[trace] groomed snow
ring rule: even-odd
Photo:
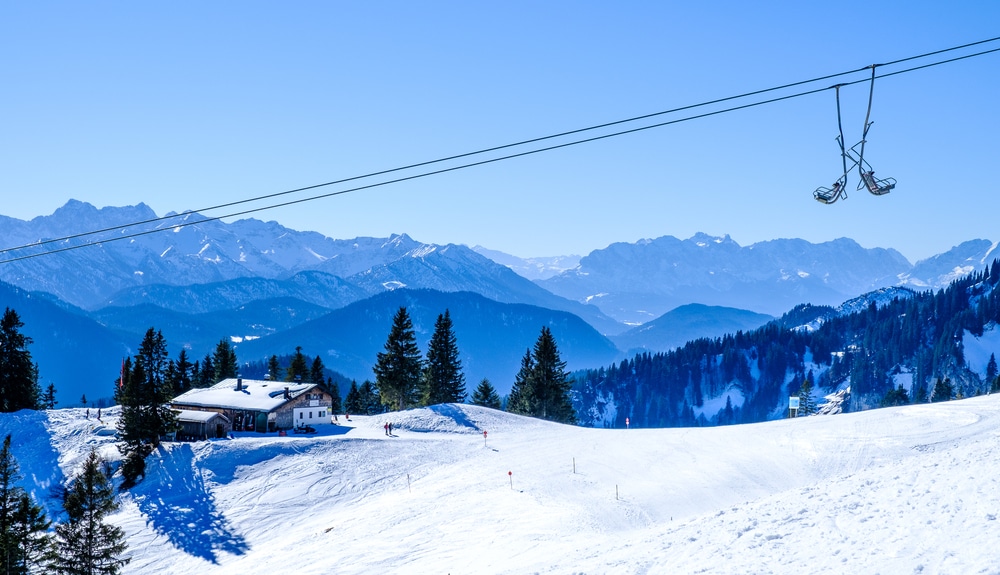
[[[341,574],[480,573],[775,573],[1000,573],[1000,451],[1000,395],[951,402],[720,428],[601,430],[562,426],[465,405],[446,405],[374,417],[355,417],[316,436],[239,433],[235,439],[166,445],[149,459],[149,476],[122,497],[122,507],[112,520],[126,530],[133,559],[125,573]],[[91,445],[116,458],[109,429],[118,410],[105,411],[103,425],[76,409],[0,415],[0,432],[14,434],[14,452],[26,477],[25,486],[41,498],[79,464]],[[394,437],[385,436],[384,422],[394,423]]]

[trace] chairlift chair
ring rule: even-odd
[[[846,181],[846,177],[842,176],[829,188],[821,186],[814,191],[814,198],[824,204],[831,204],[833,203],[842,197],[846,198],[846,192],[845,187]]]
[[[874,176],[874,170],[869,169],[868,171],[861,170],[861,182],[858,189],[865,187],[870,192],[875,195],[883,195],[889,193],[896,185],[896,180],[892,178],[879,179]]]
[[[894,188],[896,184],[896,180],[892,178],[879,179],[874,176],[874,170],[870,164],[864,159],[864,150],[868,132],[871,126],[875,122],[869,121],[873,97],[874,84],[877,65],[871,65],[872,75],[871,80],[868,107],[863,131],[862,140],[851,149],[853,152],[855,147],[860,146],[860,151],[858,154],[857,164],[861,180],[857,189],[867,188],[870,193],[878,196],[886,194]]]
[[[896,181],[893,177],[882,179],[874,177],[874,168],[863,158],[864,139],[845,152],[858,168],[860,180],[856,190],[866,189],[874,195],[883,195],[888,193],[896,186]],[[862,152],[855,150],[860,145]]]
[[[836,97],[839,134],[837,141],[841,151],[843,166],[843,175],[835,182],[831,188],[819,187],[814,192],[814,198],[824,204],[831,204],[841,198],[847,198],[845,187],[848,173],[857,165],[861,180],[857,189],[865,188],[874,195],[884,195],[896,187],[896,180],[892,178],[879,179],[874,176],[874,170],[864,158],[864,150],[868,131],[873,123],[869,121],[872,104],[876,65],[871,65],[872,75],[869,98],[862,139],[849,149],[845,149],[840,106],[839,89],[843,84],[833,86],[836,92]],[[848,167],[848,159],[852,165]],[[855,149],[860,146],[860,150]]]

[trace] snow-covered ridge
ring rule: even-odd
[[[243,433],[230,440],[162,445],[148,460],[147,477],[121,497],[122,508],[110,520],[125,530],[132,558],[126,575],[228,573],[273,575],[293,565],[298,574],[513,573],[801,573],[804,564],[817,573],[992,573],[1000,556],[993,545],[1000,508],[1000,395],[956,401],[719,428],[598,430],[558,425],[467,405],[446,405],[372,417],[352,416],[316,436]],[[70,477],[91,447],[112,459],[118,458],[111,434],[119,412],[105,409],[100,422],[80,408],[0,415],[0,433],[11,433],[24,484],[58,521],[61,513],[50,489]],[[392,421],[393,436],[386,436],[383,424]]]

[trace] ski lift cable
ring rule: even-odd
[[[481,149],[474,151],[406,165],[313,185],[306,186],[183,212],[129,223],[120,225],[36,242],[14,247],[0,249],[0,253],[4,253],[118,230],[138,225],[142,225],[172,220],[195,213],[200,214],[234,206],[273,198],[374,177],[512,148],[638,121],[697,108],[750,97],[856,73],[867,68],[861,68],[782,85],[642,115],[506,144]]]
[[[530,150],[351,188],[210,217],[205,217],[194,222],[186,222],[36,253],[0,260],[0,264],[8,263],[156,233],[298,204],[473,167],[652,129],[818,93],[834,88],[839,92],[839,88],[870,81],[866,78],[823,88],[815,89],[686,117]],[[665,114],[670,111],[657,113],[563,133],[432,161],[296,189],[220,205],[204,209],[208,211],[317,188],[445,161],[558,137]],[[0,250],[3,253],[106,232],[126,229],[133,226],[153,223],[191,214],[191,212],[147,220],[35,243]],[[860,69],[778,87],[679,108],[673,111],[679,111],[768,92],[791,86],[801,85],[868,69],[867,65]],[[887,77],[1000,51],[996,48],[976,53],[884,74],[878,77]],[[999,40],[999,37],[969,45]],[[912,60],[923,56],[914,56],[900,61]],[[938,53],[959,48],[952,48]]]
[[[567,136],[664,115],[790,88],[828,79],[856,73],[866,68],[837,73],[806,80],[676,108],[549,135],[450,156],[308,186],[296,188],[274,193],[187,211],[112,227],[49,239],[14,247],[0,249],[0,253],[4,253],[123,229],[132,226],[150,224],[186,216],[192,213],[202,213],[306,191],[435,164]],[[887,66],[992,42],[1000,40],[1000,36],[892,61],[881,65]],[[981,54],[974,54],[963,57],[970,57]]]

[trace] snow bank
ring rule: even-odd
[[[1000,395],[958,401],[719,428],[606,430],[562,426],[467,405],[446,405],[373,417],[356,416],[327,433],[314,435],[239,434],[236,439],[166,445],[148,460],[148,476],[122,498],[122,509],[111,519],[126,530],[133,560],[125,573],[353,574],[370,573],[801,573],[997,573],[1000,552],[994,543],[1000,509]],[[0,429],[11,433],[27,487],[38,496],[66,478],[92,446],[114,457],[113,439],[79,409],[0,415]],[[394,435],[387,438],[382,425],[393,421]]]

